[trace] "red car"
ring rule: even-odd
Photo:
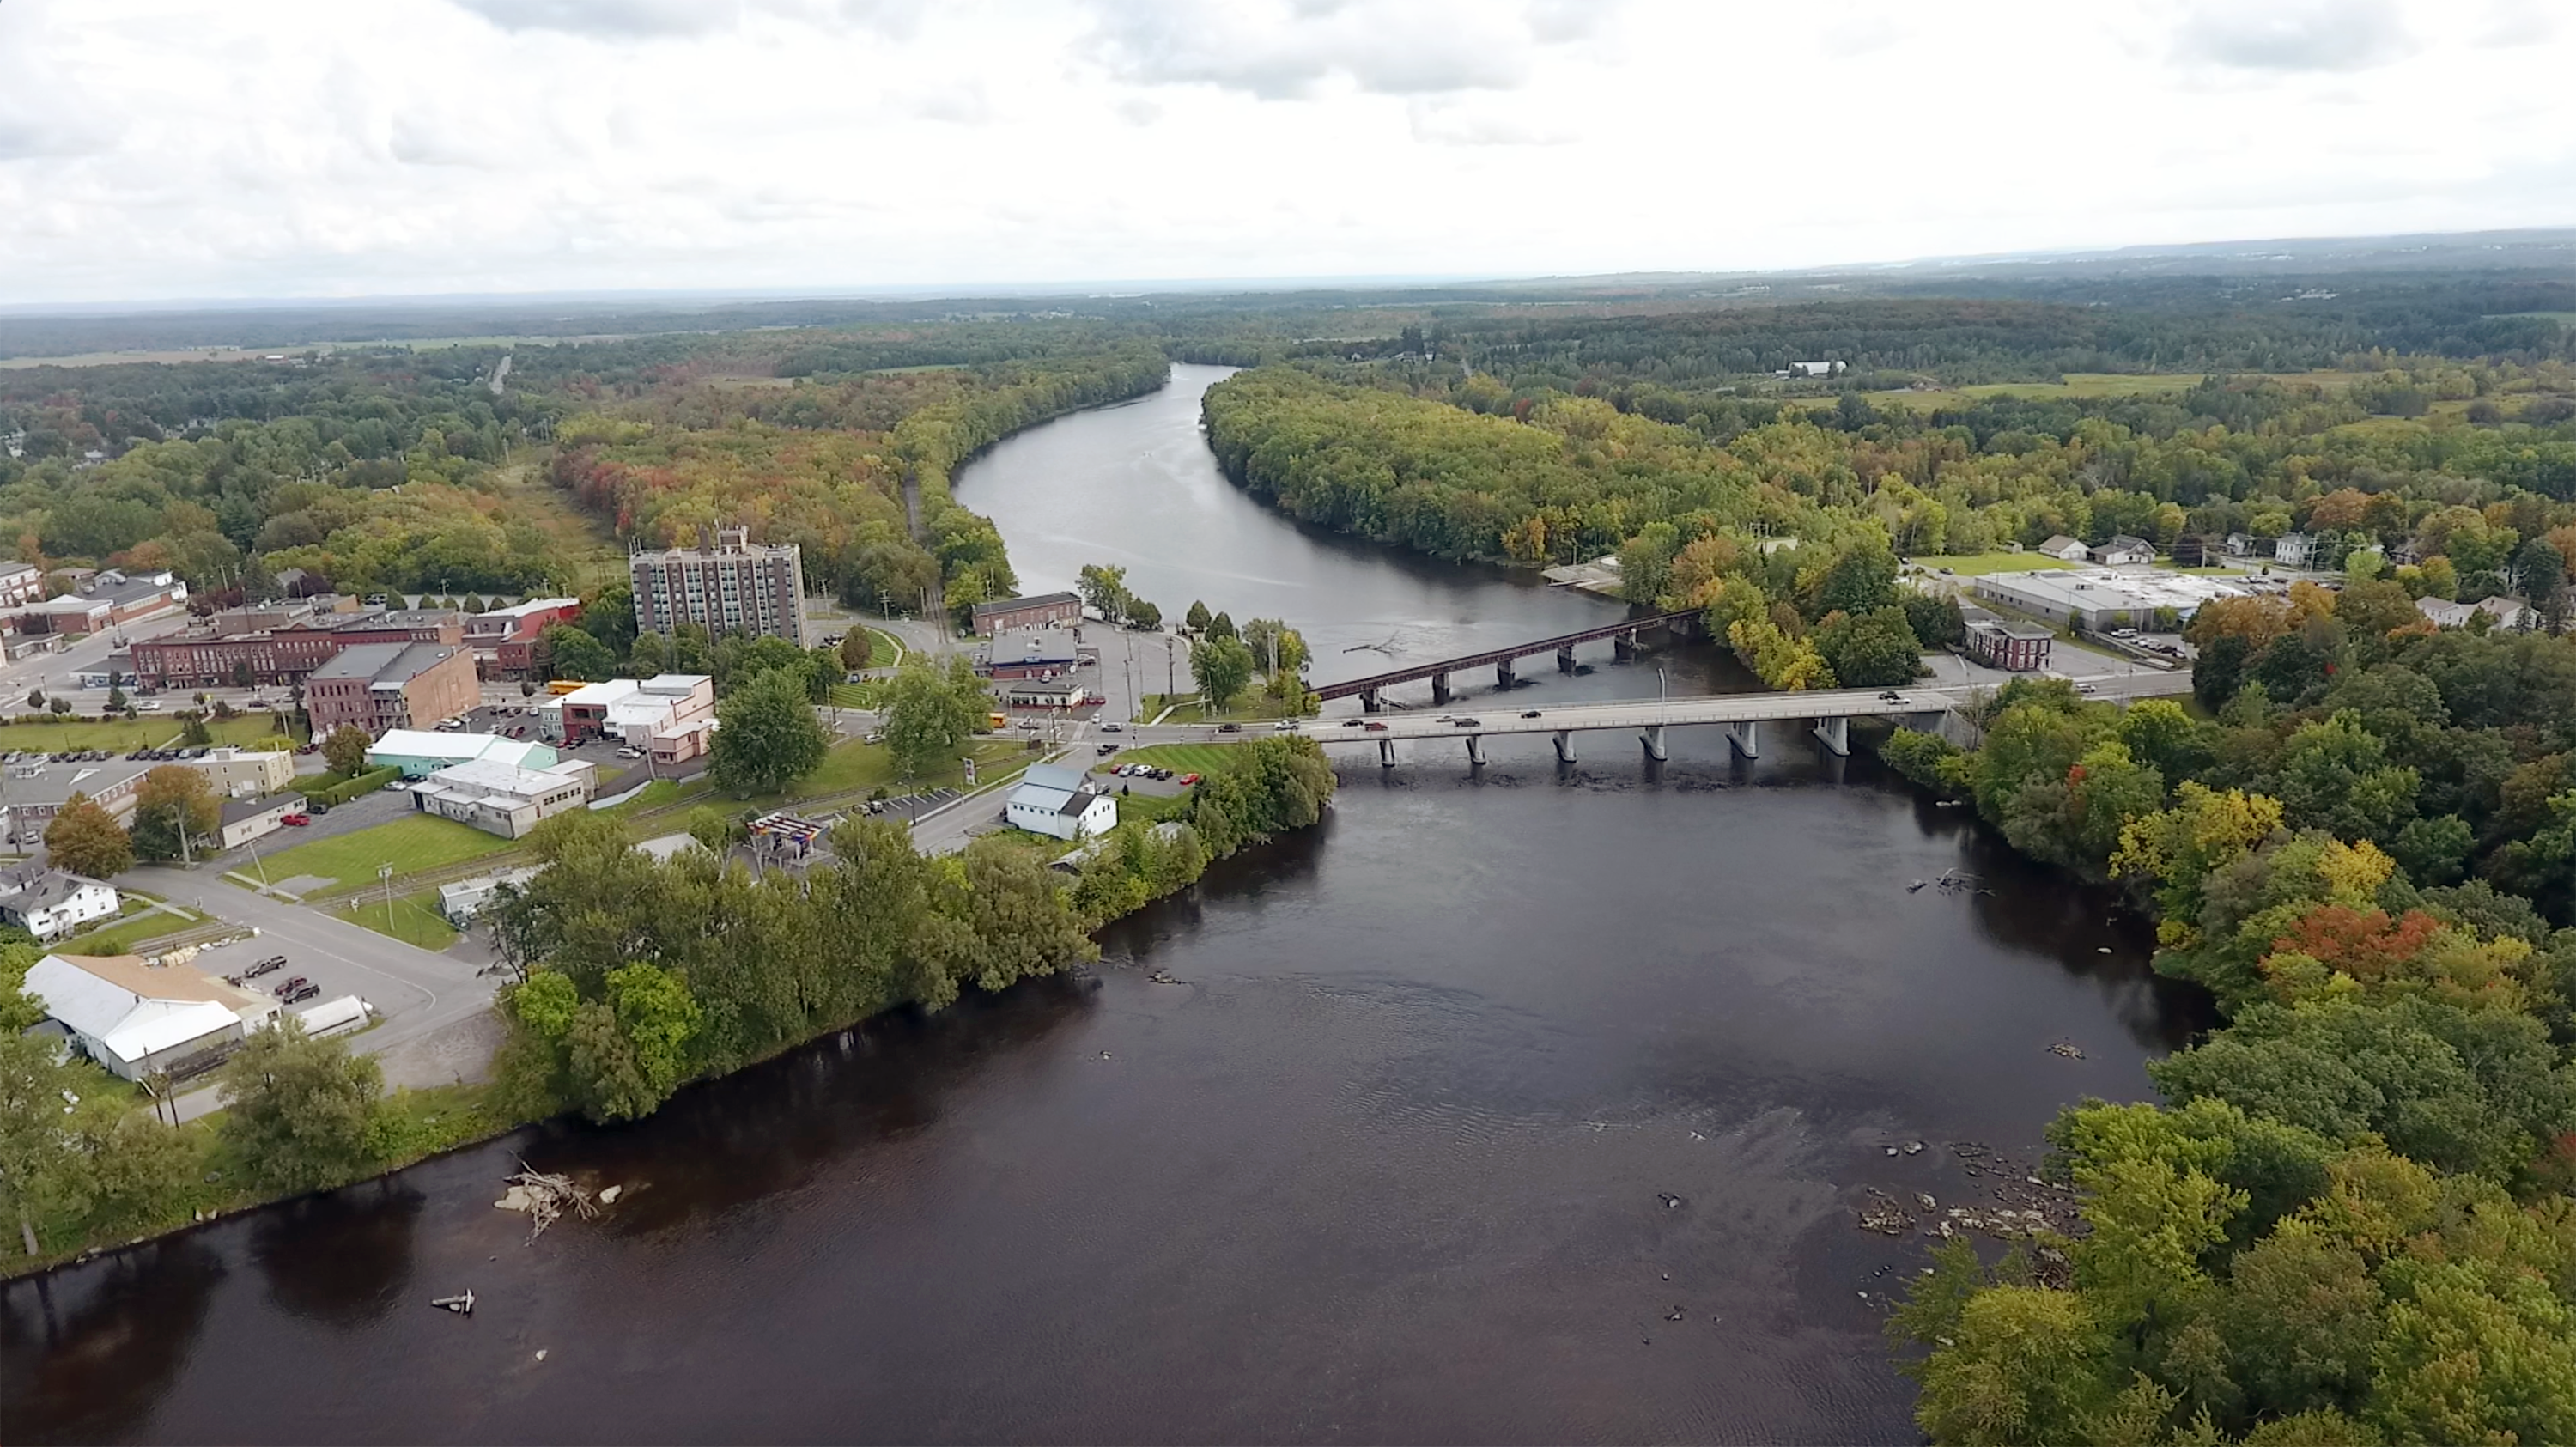
[[[285,826],[296,827],[303,827],[308,825],[312,822],[311,815],[304,813],[293,813],[280,816],[280,823]]]
[[[1202,775],[1196,772],[1191,772],[1182,775],[1178,782],[1184,787],[1192,786],[1201,781]]]

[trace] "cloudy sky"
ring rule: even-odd
[[[2576,224],[2576,4],[2551,0],[1473,0],[0,0],[0,303],[653,288],[837,288],[1091,281],[1732,269],[2153,242]]]

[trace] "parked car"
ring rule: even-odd
[[[286,965],[286,956],[280,955],[263,959],[243,972],[245,978],[253,978],[266,974]]]
[[[1196,772],[1191,772],[1182,775],[1179,780],[1180,784],[1185,787],[1193,786],[1201,781],[1202,775]]]
[[[282,815],[279,821],[282,825],[290,827],[304,827],[312,824],[312,818],[310,814],[300,812]]]
[[[276,997],[283,999],[298,990],[308,985],[310,981],[307,977],[295,976],[276,987],[273,992]]]

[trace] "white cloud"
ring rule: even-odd
[[[2566,84],[2576,42],[2540,2],[2385,0],[2327,11],[2297,0],[2248,0],[2176,15],[2157,0],[1959,0],[1930,19],[1896,0],[1800,9],[1736,0],[951,0],[368,0],[0,0],[0,301],[681,287],[816,288],[1246,276],[1715,269],[2162,241],[2576,222],[2576,96]]]

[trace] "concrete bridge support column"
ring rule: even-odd
[[[1433,675],[1431,679],[1434,703],[1444,705],[1451,701],[1451,690],[1449,676],[1445,673]]]
[[[1644,730],[1640,736],[1646,756],[1654,761],[1662,762],[1668,759],[1664,735],[1664,726],[1657,725]]]
[[[1390,768],[1394,767],[1397,761],[1392,739],[1380,739],[1378,743],[1380,754],[1380,762],[1382,767]]]
[[[1468,759],[1472,767],[1481,768],[1487,763],[1481,735],[1469,734],[1465,740]]]
[[[1515,660],[1506,659],[1496,665],[1497,687],[1506,690],[1512,688],[1516,682]]]
[[[1614,657],[1620,660],[1634,659],[1639,650],[1636,630],[1631,630],[1615,635],[1612,640],[1614,649]]]
[[[1575,650],[1571,645],[1556,650],[1556,661],[1559,672],[1571,675],[1577,668]]]
[[[1813,733],[1829,752],[1839,757],[1849,757],[1850,751],[1848,740],[1848,717],[1836,717],[1815,720]]]
[[[1759,758],[1759,721],[1746,721],[1727,725],[1727,734],[1730,742],[1736,752],[1746,758]]]
[[[1571,731],[1557,731],[1552,738],[1557,758],[1560,763],[1572,764],[1577,761],[1575,748]]]
[[[1375,689],[1361,692],[1360,699],[1364,713],[1373,714],[1380,712],[1382,707],[1381,695]]]

